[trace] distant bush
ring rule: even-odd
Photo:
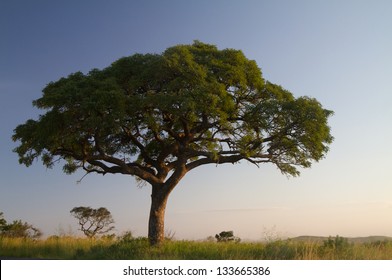
[[[220,233],[215,235],[217,242],[234,242],[238,243],[242,240],[238,237],[235,237],[233,231],[223,231]]]
[[[323,241],[323,243],[319,248],[319,252],[318,254],[323,256],[324,259],[350,259],[353,254],[354,246],[354,244],[348,242],[348,239],[341,237],[337,235],[336,237],[331,237],[331,236],[326,240]]]
[[[36,239],[42,236],[42,232],[37,228],[31,225],[26,222],[22,222],[21,220],[15,220],[11,223],[8,223],[3,217],[3,212],[0,212],[0,236],[2,237],[17,238],[25,238]]]
[[[323,247],[326,248],[336,250],[340,250],[347,249],[351,245],[348,241],[348,239],[341,237],[338,234],[336,237],[332,238],[331,236],[326,240],[323,241]]]

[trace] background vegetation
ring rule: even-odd
[[[98,235],[88,235],[84,238],[74,236],[72,232],[67,233],[60,228],[58,235],[53,235],[45,239],[41,239],[41,231],[28,223],[17,219],[11,223],[5,220],[2,212],[0,212],[0,259],[107,259],[111,260],[132,259],[138,260],[161,259],[208,260],[223,259],[237,259],[248,260],[257,259],[280,260],[371,260],[392,259],[392,238],[375,236],[366,238],[346,238],[338,236],[329,238],[305,236],[289,239],[282,239],[273,229],[265,232],[265,242],[241,242],[240,238],[234,235],[234,231],[223,231],[213,237],[209,236],[203,241],[174,240],[175,233],[171,231],[165,231],[165,240],[161,246],[151,246],[147,237],[134,237],[130,231],[123,233],[120,237],[114,234]],[[84,217],[88,219],[108,220],[110,224],[105,224],[106,232],[111,230],[113,221],[109,211],[105,207],[102,215],[91,215],[90,210],[95,210],[88,207],[78,207],[89,212]],[[96,224],[92,223],[93,230]]]

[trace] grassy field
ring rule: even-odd
[[[337,237],[321,242],[289,240],[277,240],[264,243],[260,242],[254,243],[238,243],[183,241],[167,241],[160,247],[149,247],[147,238],[123,239],[117,239],[113,240],[103,239],[90,240],[85,238],[67,237],[60,237],[43,240],[20,239],[14,238],[0,238],[0,257],[5,258],[50,259],[107,259],[111,260],[132,259],[143,260],[141,259],[196,260],[215,259],[219,260],[230,259],[244,260],[253,259],[282,260],[372,260],[392,259],[392,241],[381,241],[365,243],[349,243],[345,239]]]

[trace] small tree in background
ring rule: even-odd
[[[217,240],[217,242],[235,242],[237,243],[241,241],[242,240],[238,237],[235,237],[233,233],[233,231],[223,231],[220,233],[215,235],[215,237]]]
[[[113,225],[114,221],[110,212],[105,207],[101,207],[97,209],[94,209],[90,207],[85,207],[81,206],[79,207],[74,207],[70,212],[78,221],[81,230],[87,237],[92,238],[99,234],[104,234],[114,229]]]

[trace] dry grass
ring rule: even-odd
[[[95,246],[102,245],[108,246],[113,242],[102,240],[92,240],[84,238],[68,237],[60,237],[56,238],[50,238],[43,240],[36,240],[21,238],[0,238],[0,256],[3,257],[48,259],[73,259],[78,252],[89,250]]]
[[[187,260],[196,259],[254,259],[287,260],[291,259],[304,260],[380,260],[385,259],[392,260],[392,242],[388,241],[359,244],[344,243],[282,240],[277,240],[264,243],[259,242],[253,243],[226,243],[186,241],[167,241],[160,247],[150,247],[146,238],[141,238],[122,240],[97,239],[93,240],[73,237],[57,237],[44,240],[36,240],[12,238],[0,238],[0,257],[47,259],[183,259]]]

